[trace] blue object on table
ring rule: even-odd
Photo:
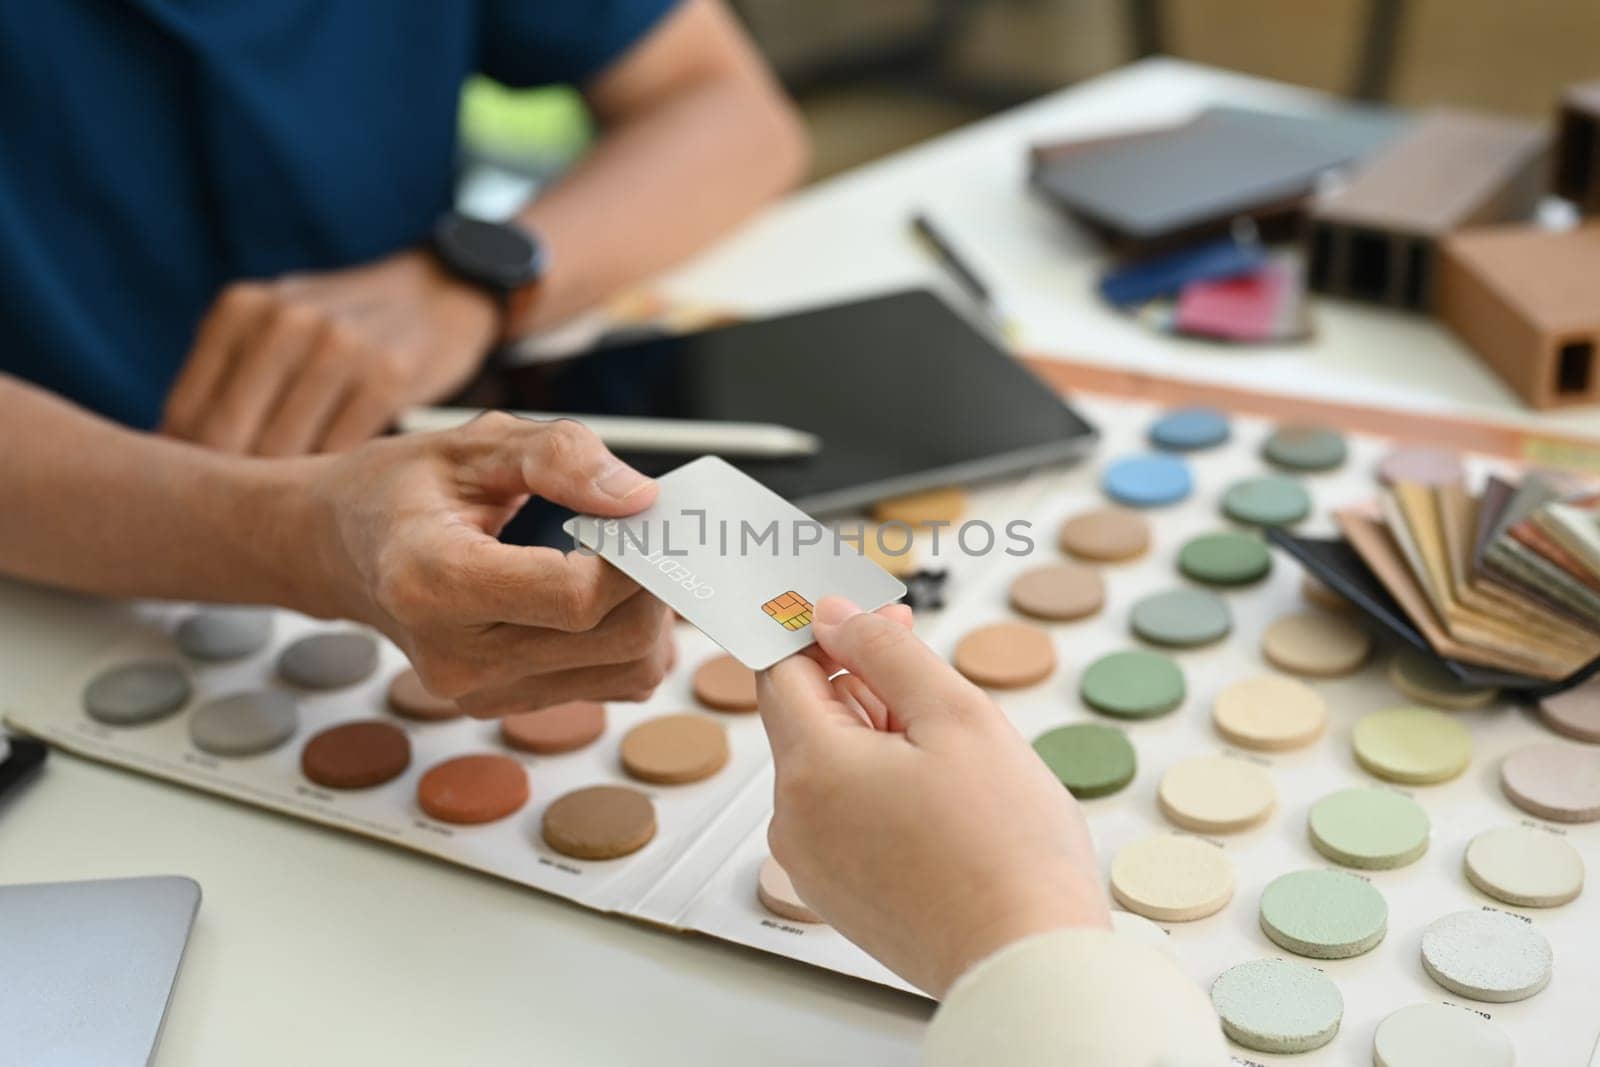
[[[1230,435],[1229,421],[1222,412],[1210,407],[1192,407],[1169,411],[1154,422],[1148,430],[1148,439],[1156,447],[1171,451],[1193,451],[1217,446],[1227,441]]]
[[[1188,467],[1182,460],[1169,455],[1157,453],[1130,456],[1115,461],[1103,471],[1101,483],[1103,491],[1117,503],[1133,507],[1156,507],[1180,502],[1190,494],[1193,484]]]
[[[1099,289],[1102,298],[1119,307],[1136,305],[1161,297],[1175,296],[1189,282],[1240,276],[1258,269],[1267,259],[1261,245],[1224,239],[1173,252],[1128,266],[1114,268],[1100,278]]]

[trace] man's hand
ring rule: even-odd
[[[409,252],[360,268],[323,274],[289,275],[275,281],[236,283],[225,290],[203,320],[191,353],[169,397],[161,430],[169,435],[230,452],[278,456],[348,449],[380,433],[403,407],[444,397],[470,379],[497,335],[499,314],[490,297],[446,275],[424,252]]]

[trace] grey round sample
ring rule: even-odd
[[[1499,1028],[1470,1009],[1448,1004],[1421,1003],[1402,1008],[1386,1017],[1376,1030],[1373,1045],[1373,1067],[1436,1067],[1447,1063],[1451,1067],[1514,1067],[1515,1055],[1511,1041]]]
[[[1218,641],[1228,634],[1232,626],[1231,614],[1225,602],[1215,594],[1201,590],[1179,588],[1151,594],[1135,603],[1130,614],[1130,625],[1136,635],[1155,644],[1173,647],[1193,647]]]
[[[1226,1036],[1242,1046],[1256,1051],[1278,1053],[1301,1053],[1328,1045],[1339,1029],[1343,1008],[1342,996],[1328,975],[1310,965],[1282,959],[1258,959],[1234,966],[1217,978],[1211,989],[1211,997]]]
[[[195,747],[213,755],[228,757],[245,757],[267,752],[280,746],[295,733],[299,717],[296,703],[288,694],[277,690],[252,690],[225,695],[203,703],[189,719],[190,738]]]
[[[176,644],[185,655],[198,660],[220,662],[241,659],[255,654],[265,648],[271,640],[274,628],[274,615],[267,609],[248,607],[215,606],[201,609],[181,622],[175,634]]]
[[[311,635],[300,639],[283,650],[277,662],[277,672],[284,681],[304,689],[317,690],[337,689],[357,684],[372,675],[378,664],[378,644],[371,635],[358,631],[339,631]]]
[[[130,663],[107,669],[95,677],[86,687],[82,696],[83,709],[93,719],[112,726],[132,726],[156,721],[178,711],[192,696],[192,685],[181,664],[167,660],[149,660]]]
[[[1424,970],[1441,986],[1461,996],[1480,1001],[1500,1003],[1524,1000],[1544,989],[1552,974],[1552,950],[1547,938],[1517,916],[1493,910],[1469,910],[1449,914],[1433,922],[1424,930],[1421,947]]]

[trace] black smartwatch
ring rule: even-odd
[[[513,222],[490,222],[449,210],[436,221],[432,235],[432,249],[439,262],[451,275],[491,294],[502,307],[503,336],[536,302],[548,260],[543,244],[533,232]]]

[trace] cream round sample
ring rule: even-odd
[[[1430,822],[1426,813],[1416,801],[1391,789],[1377,788],[1350,788],[1325,796],[1313,805],[1308,820],[1308,830],[1313,846],[1323,855],[1337,863],[1361,869],[1391,869],[1407,865],[1424,855],[1429,845]]]
[[[1262,751],[1282,751],[1302,747],[1322,735],[1327,719],[1327,706],[1323,698],[1303,682],[1278,675],[1266,674],[1231,684],[1218,694],[1213,709],[1213,723],[1222,737],[1239,746]]]
[[[1263,768],[1236,758],[1213,755],[1187,758],[1171,767],[1162,778],[1158,792],[1158,804],[1163,814],[1174,824],[1184,829],[1202,833],[1224,833],[1242,831],[1258,825],[1267,819],[1275,805],[1275,792],[1271,778]]]
[[[1466,850],[1464,864],[1468,880],[1482,892],[1503,902],[1522,907],[1554,907],[1575,899],[1582,891],[1585,873],[1583,861],[1574,847],[1564,838],[1548,831],[1521,825],[1509,825],[1483,831],[1473,838]]]
[[[1501,785],[1506,796],[1520,808],[1539,817],[1562,822],[1580,823],[1600,820],[1600,751],[1559,742],[1530,745],[1518,750],[1506,758],[1501,767]]]
[[[129,663],[107,669],[94,677],[84,689],[81,700],[84,711],[93,719],[111,726],[130,726],[148,723],[167,717],[182,707],[192,696],[192,685],[182,666],[176,662],[164,660],[149,660]]]
[[[980,686],[999,689],[1023,688],[1043,680],[1055,669],[1055,652],[1049,633],[1031,624],[1004,622],[981,627],[970,632],[959,641],[952,658],[954,666],[971,681]]]
[[[1422,941],[1422,962],[1427,973],[1444,988],[1469,999],[1497,1003],[1517,1001],[1533,996],[1547,986],[1552,973],[1552,950],[1547,938],[1521,919],[1503,912],[1484,910],[1454,912],[1435,921],[1424,930]]]
[[[1173,834],[1159,834],[1132,842],[1118,852],[1111,866],[1111,888],[1113,897],[1124,909],[1157,921],[1193,921],[1221,911],[1231,898],[1235,881],[1232,868],[1221,849],[1195,837]]]
[[[1280,669],[1299,675],[1315,677],[1333,677],[1348,674],[1361,666],[1371,649],[1371,637],[1348,618],[1309,611],[1281,617],[1268,627],[1262,637],[1262,651],[1267,660]]]
[[[1469,685],[1452,674],[1434,657],[1425,655],[1418,650],[1407,648],[1398,653],[1390,662],[1388,672],[1390,682],[1402,695],[1421,704],[1451,710],[1463,710],[1481,707],[1491,702],[1497,694],[1495,690]]]
[[[1371,713],[1358,720],[1352,733],[1355,758],[1365,769],[1381,778],[1404,784],[1434,784],[1454,778],[1465,770],[1470,761],[1472,746],[1470,734],[1462,724],[1442,712],[1429,708],[1397,707]]]
[[[1387,905],[1381,893],[1365,880],[1342,871],[1311,869],[1288,873],[1273,880],[1263,891],[1258,909],[1261,929],[1275,944],[1299,955],[1319,959],[1341,959],[1363,954],[1381,942],[1387,929]]]
[[[201,609],[181,622],[175,633],[176,644],[185,655],[195,659],[218,662],[235,660],[253,655],[268,646],[274,630],[274,616],[269,610],[255,607],[214,606]]]
[[[1373,1060],[1376,1067],[1513,1067],[1515,1060],[1513,1045],[1503,1031],[1471,1010],[1453,1005],[1421,1002],[1391,1013],[1379,1024],[1374,1037]]]
[[[1104,604],[1105,588],[1102,578],[1093,568],[1072,562],[1063,562],[1034,568],[1019,574],[1008,589],[1011,605],[1022,614],[1049,621],[1072,621],[1094,615]]]
[[[296,641],[283,650],[278,659],[277,670],[282,680],[301,688],[311,690],[337,689],[357,684],[371,675],[378,666],[379,652],[376,640],[368,633],[353,630],[311,634]]]
[[[1338,1032],[1344,1006],[1341,994],[1328,976],[1310,965],[1282,959],[1261,959],[1239,964],[1222,973],[1211,987],[1211,998],[1227,1037],[1248,1049],[1272,1053],[1302,1053],[1327,1045]]]
[[[758,874],[757,887],[757,897],[762,906],[777,916],[797,922],[809,924],[818,924],[824,921],[804,903],[795,890],[789,875],[770,855],[763,863]]]
[[[214,755],[229,757],[243,757],[259,754],[277,748],[292,736],[298,725],[298,710],[294,700],[287,694],[278,690],[256,690],[229,694],[204,703],[190,716],[188,724],[190,739],[197,748]]]
[[[1600,678],[1591,680],[1565,692],[1544,698],[1539,704],[1540,720],[1553,731],[1588,743],[1600,743]]]

